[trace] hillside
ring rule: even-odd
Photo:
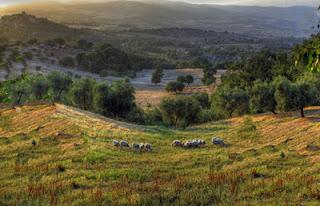
[[[35,38],[39,40],[46,40],[56,38],[79,38],[85,33],[78,30],[72,29],[66,26],[56,23],[52,22],[45,18],[39,18],[35,16],[23,12],[21,13],[12,15],[2,16],[0,20],[0,36],[12,40],[22,41],[27,40],[33,39]]]
[[[24,10],[38,16],[46,17],[57,22],[63,23],[75,27],[113,30],[142,29],[175,27],[194,28],[221,31],[228,31],[262,37],[277,36],[291,36],[304,37],[309,35],[312,31],[311,27],[317,22],[317,13],[316,8],[308,7],[290,7],[286,8],[268,7],[230,6],[224,6],[202,5],[183,3],[164,1],[159,2],[153,1],[138,2],[136,1],[110,1],[103,3],[75,4],[59,4],[57,3],[48,5],[44,3],[30,6],[26,5],[19,7],[6,10],[6,13],[15,13]]]
[[[298,205],[316,205],[319,198],[319,172],[320,152],[319,124],[320,117],[319,108],[309,108],[307,112],[309,118],[298,118],[294,113],[283,116],[265,114],[251,117],[257,128],[258,135],[254,138],[238,137],[237,133],[242,126],[243,118],[235,118],[189,128],[185,130],[176,130],[150,126],[146,127],[126,124],[61,105],[41,105],[37,106],[26,106],[14,109],[1,109],[0,122],[0,183],[0,205],[24,205],[31,202],[40,205],[151,205]],[[112,139],[124,139],[130,142],[150,142],[153,146],[153,152],[135,152],[130,149],[120,149],[112,146]],[[207,141],[206,146],[193,149],[174,148],[169,145],[174,139],[189,140],[199,138]],[[229,146],[220,147],[210,144],[210,138],[220,136]]]

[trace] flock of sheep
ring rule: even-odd
[[[133,149],[137,151],[141,151],[146,150],[144,151],[151,152],[152,150],[152,145],[148,143],[133,143],[132,146]],[[119,141],[117,140],[113,140],[113,145],[117,147],[124,148],[128,148],[130,147],[128,142],[124,140]]]
[[[172,142],[172,146],[175,147],[192,148],[196,148],[206,144],[206,141],[199,139],[198,140],[194,140],[182,142],[179,140],[175,140]],[[214,145],[225,146],[227,146],[226,145],[222,139],[217,137],[213,137],[215,138],[212,138],[212,142]]]
[[[198,140],[194,140],[188,141],[183,142],[179,140],[174,140],[171,145],[171,146],[175,147],[192,148],[197,148],[201,146],[206,144],[206,141],[199,139]],[[136,151],[142,151],[144,150],[148,152],[152,152],[152,145],[148,143],[132,143],[132,149],[134,149]],[[117,147],[124,148],[130,148],[130,146],[128,142],[124,140],[119,141],[117,140],[113,140],[113,145]],[[224,147],[226,145],[223,139],[217,137],[213,137],[215,138],[212,138],[212,144]]]

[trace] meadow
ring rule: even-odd
[[[308,118],[298,118],[297,114],[276,115],[268,114],[234,118],[192,127],[182,130],[166,128],[158,126],[142,126],[119,122],[73,108],[57,104],[53,105],[32,105],[14,108],[2,108],[0,114],[0,205],[155,205],[318,205],[320,198],[319,174],[320,148],[320,115],[318,107],[307,108]],[[130,149],[120,149],[112,145],[112,139],[123,139],[133,143],[147,142],[153,145],[153,152],[137,152]],[[171,142],[176,139],[183,140],[205,139],[207,144],[201,148],[188,149],[171,147]],[[220,137],[227,143],[227,147],[214,146],[211,142],[211,137]],[[249,122],[257,129],[244,129]]]

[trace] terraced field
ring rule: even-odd
[[[259,115],[250,117],[257,129],[254,133],[247,136],[240,135],[244,125],[244,117],[200,125],[183,130],[177,130],[153,126],[138,126],[116,121],[61,105],[39,105],[10,109],[0,109],[0,205],[173,205],[318,205],[320,200],[320,117],[319,108],[310,108],[306,110],[309,118],[299,119],[296,114],[276,115]],[[130,149],[122,149],[112,146],[112,139],[124,139],[130,142],[147,142],[153,145],[153,152],[137,152]],[[176,139],[189,140],[199,138],[208,141],[205,146],[193,149],[175,148],[171,147],[171,142]],[[219,147],[210,143],[211,137],[220,136],[229,146]]]

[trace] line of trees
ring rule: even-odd
[[[126,119],[129,116],[135,116],[129,113],[138,111],[135,103],[134,88],[127,79],[116,81],[109,85],[109,84],[102,82],[97,83],[94,79],[86,78],[72,79],[70,76],[56,72],[52,72],[48,76],[25,74],[15,79],[5,81],[0,83],[0,103],[11,103],[15,105],[20,105],[29,102],[37,101],[52,102],[56,102],[77,107],[81,109],[96,112],[109,117],[122,118]]]

